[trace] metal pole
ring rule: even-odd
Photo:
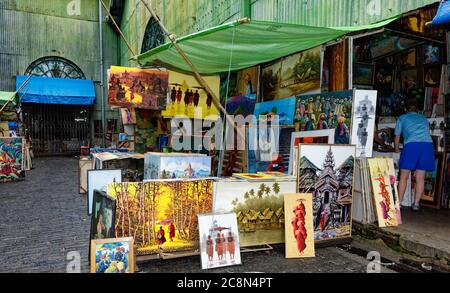
[[[104,82],[105,78],[104,77],[104,65],[103,42],[103,29],[102,25],[103,17],[102,8],[102,4],[104,5],[103,1],[99,0],[99,32],[100,64],[100,73],[101,77],[100,81],[101,99],[101,109],[102,131],[102,147],[105,148],[106,146],[106,142],[105,138],[106,132],[106,123],[105,102],[105,98],[104,89],[105,91]]]
[[[0,115],[9,104],[10,103],[14,100],[16,96],[28,83],[29,82],[33,75],[30,75],[21,85],[16,91],[14,94],[5,104],[0,110]]]

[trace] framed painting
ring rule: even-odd
[[[352,121],[353,91],[341,91],[323,94],[298,96],[295,113],[295,121],[297,121],[301,124],[300,131],[307,131],[331,129],[335,129],[335,144],[349,144],[351,131]]]
[[[392,90],[394,82],[394,69],[392,65],[386,64],[377,64],[375,69],[375,73],[374,86],[381,94],[386,95],[392,94]]]
[[[441,193],[442,185],[442,179],[444,171],[444,153],[436,153],[436,167],[434,171],[426,172],[425,177],[425,182],[424,195],[422,196],[420,204],[424,206],[435,208],[440,208]]]
[[[417,63],[416,62],[417,53],[416,55],[416,49],[412,49],[401,55],[400,64],[402,68],[411,68],[416,67]]]
[[[193,75],[188,75],[180,73],[174,71],[170,71],[169,79],[170,89],[170,100],[165,110],[162,111],[161,116],[166,117],[185,116],[192,119],[215,120],[219,119],[219,111],[213,102],[212,96],[207,93],[205,89],[201,86]],[[220,94],[220,76],[203,76],[206,82],[214,93],[217,98]]]
[[[239,235],[236,214],[232,213],[225,214],[198,215],[200,242],[201,265],[203,269],[210,269],[229,266],[240,265],[241,261]]]
[[[241,247],[249,247],[270,244],[284,243],[284,194],[291,193],[295,193],[296,187],[295,179],[291,180],[275,180],[262,181],[224,180],[218,180],[214,185],[213,213],[235,213],[237,217],[237,221],[239,230],[239,236]]]
[[[136,112],[134,108],[121,108],[120,111],[121,111],[122,123],[124,125],[132,125],[136,124]]]
[[[345,240],[351,237],[351,229],[352,219],[351,214],[353,198],[354,177],[356,146],[304,144],[300,144],[299,148],[298,179],[298,193],[312,193],[313,199],[314,231],[314,238],[317,244],[325,245]]]
[[[353,120],[351,144],[356,146],[356,157],[372,157],[376,115],[377,97],[377,91],[355,90],[354,97]]]
[[[442,67],[439,65],[435,66],[425,66],[424,69],[424,81],[425,87],[439,87],[441,76]]]
[[[19,180],[25,176],[25,140],[21,137],[14,138],[4,137],[0,137],[0,182],[5,182]]]
[[[423,64],[441,63],[443,58],[442,53],[443,51],[441,47],[433,45],[434,44],[427,44],[420,47],[423,51],[422,60],[423,60]]]
[[[388,168],[387,163],[385,159],[376,158],[374,159],[369,159],[368,162],[370,170],[370,174],[372,185],[373,194],[375,206],[378,222],[379,227],[389,227],[398,226],[397,210],[394,198],[393,191],[391,188],[390,177],[387,172]]]
[[[118,183],[122,182],[122,171],[119,169],[115,170],[87,170],[87,179],[88,201],[87,199],[88,205],[88,215],[92,215],[93,204],[94,194],[94,190],[102,191],[107,192],[108,190],[108,185],[115,182]]]
[[[278,93],[280,88],[281,76],[281,72],[282,60],[280,59],[273,63],[269,64],[262,68],[261,72],[262,76],[262,89],[263,91],[261,100],[265,102],[271,101],[275,100],[279,98]]]
[[[286,258],[298,258],[315,257],[314,231],[312,194],[285,194],[284,198],[285,200],[285,242]]]
[[[395,208],[396,208],[397,221],[399,225],[401,225],[403,221],[402,222],[401,211],[401,206],[398,189],[397,186],[398,186],[397,173],[394,160],[393,158],[385,158],[383,159],[387,162],[386,163],[387,170],[385,170],[388,175],[390,180],[389,181],[393,196]]]
[[[401,81],[401,88],[403,93],[408,93],[412,90],[417,89],[418,85],[418,74],[417,69],[408,69],[410,70],[405,70],[400,73]]]
[[[374,64],[358,63],[354,63],[353,70],[353,84],[357,85],[368,86],[372,86],[374,83],[374,74],[375,66]]]
[[[335,131],[332,129],[326,129],[328,130],[306,131],[300,132],[296,132],[292,133],[291,142],[290,152],[289,169],[288,174],[295,176],[297,175],[297,169],[298,147],[301,144],[333,144],[334,142]]]
[[[246,94],[244,95],[236,96],[228,98],[226,104],[226,110],[229,116],[230,115],[236,116],[241,115],[244,117],[246,117],[253,114],[255,109],[257,98],[256,94]]]
[[[179,179],[183,178],[187,179],[204,178],[211,176],[211,157],[202,155],[183,154],[173,153],[169,154],[159,153],[146,153],[144,160],[144,180],[165,179]]]
[[[131,68],[112,66],[109,72],[108,85],[108,101],[111,106],[126,107],[131,107],[156,110],[161,110],[166,107],[169,84],[169,73],[165,71],[136,68]]]
[[[115,221],[116,205],[116,201],[108,196],[106,192],[94,190],[93,195],[92,209],[91,226],[91,239],[99,239],[112,238],[114,237]]]
[[[109,185],[109,195],[119,203],[116,208],[115,231],[115,237],[134,237],[136,252],[137,256],[165,253],[180,253],[196,251],[199,247],[198,220],[198,214],[212,213],[213,191],[213,181],[205,179],[199,180],[184,180],[154,180],[146,182],[120,183]]]
[[[269,102],[257,103],[255,106],[254,115],[258,121],[259,124],[290,126],[294,126],[295,105],[296,101],[296,97],[292,97]]]
[[[259,89],[260,66],[256,66],[254,67],[249,68],[239,71],[237,74],[237,95],[243,96],[244,95],[254,95],[256,99]]]
[[[135,273],[135,265],[134,244],[132,236],[125,238],[101,239],[95,240],[91,240],[90,261],[90,273]]]
[[[81,158],[79,161],[79,192],[80,194],[84,194],[88,192],[87,181],[87,174],[88,170],[90,170],[94,169],[93,162],[94,161],[88,158]]]

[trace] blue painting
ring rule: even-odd
[[[235,115],[233,116],[241,115],[245,117],[249,115],[254,113],[256,102],[256,94],[247,94],[245,95],[232,97],[228,98],[226,106],[226,110],[229,115]]]
[[[132,238],[123,238],[115,240],[113,239],[108,239],[97,241],[93,240],[92,244],[91,267],[91,273],[134,273],[134,258],[132,246]]]
[[[294,125],[294,120],[296,101],[296,97],[288,98],[269,102],[259,103],[256,104],[254,114],[258,120],[259,123],[266,123],[274,125],[279,125],[290,126]]]

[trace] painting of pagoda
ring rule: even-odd
[[[353,181],[356,146],[326,145],[300,145],[300,157],[298,183],[300,193],[313,193],[313,208],[314,220],[315,242],[351,237],[351,213],[353,189]]]

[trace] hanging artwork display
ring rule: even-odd
[[[356,157],[372,157],[375,125],[377,98],[377,91],[355,90],[354,95],[353,120],[351,144],[356,145]]]
[[[444,156],[441,152],[436,154],[435,165],[436,167],[434,171],[427,171],[425,174],[425,179],[424,194],[421,199],[421,204],[427,206],[435,208],[439,208],[441,197],[440,199],[441,194],[443,169],[444,165]]]
[[[388,64],[381,64],[377,63],[375,71],[375,75],[374,86],[381,94],[386,95],[391,94],[394,82],[394,69],[392,65]]]
[[[274,125],[293,126],[294,124],[295,107],[296,99],[295,97],[292,97],[270,102],[257,103],[254,111],[254,115],[260,124]]]
[[[136,112],[134,108],[129,108],[131,109],[125,108],[121,108],[120,111],[121,111],[122,123],[124,125],[131,125],[136,124]]]
[[[211,157],[202,155],[185,154],[177,153],[172,153],[168,154],[164,153],[146,153],[144,161],[144,180],[161,179],[190,179],[210,177],[211,175]]]
[[[284,207],[285,213],[285,232],[286,254],[286,258],[296,258],[315,257],[314,235],[313,212],[312,194],[285,194],[284,199],[285,203]]]
[[[103,192],[98,190],[94,190],[93,195],[92,207],[91,230],[91,239],[98,239],[113,238],[115,233],[114,232],[116,205],[115,200],[108,197],[106,192]]]
[[[396,116],[400,116],[404,114],[405,112],[405,97],[404,97],[398,93],[394,93],[385,96],[381,96],[379,99],[378,103],[377,112],[380,116],[391,117],[395,115]]]
[[[116,199],[117,205],[116,210],[115,229],[116,237],[123,237],[134,236],[136,255],[146,255],[197,250],[199,244],[198,223],[198,214],[212,213],[213,180],[182,180],[158,180],[141,183],[122,183],[109,185],[109,195]]]
[[[291,193],[295,193],[296,188],[296,184],[295,180],[282,180],[278,181],[272,180],[254,182],[250,181],[224,180],[220,180],[214,183],[214,190],[213,209],[214,213],[236,213],[239,230],[239,236],[241,247],[257,246],[259,245],[284,243],[284,194]]]
[[[109,72],[109,78],[108,82],[109,86],[108,101],[111,106],[128,107],[142,108],[146,109],[161,110],[166,107],[169,84],[169,73],[164,71],[135,68],[131,68],[112,66]]]
[[[159,121],[158,113],[154,111],[140,109],[136,109],[136,117],[135,140],[135,151],[142,153],[150,151],[158,151],[158,144],[159,136],[162,131],[161,126],[162,125]]]
[[[368,160],[370,171],[374,200],[378,221],[379,227],[385,227],[398,226],[397,212],[393,195],[390,182],[390,178],[387,172],[388,166],[387,168],[386,160],[377,158],[375,159],[370,159]]]
[[[237,95],[253,95],[257,96],[258,92],[259,86],[260,66],[255,66],[257,67],[253,67],[242,70],[237,73]]]
[[[25,142],[23,138],[19,137],[15,138],[4,137],[0,137],[0,182],[14,181],[23,178],[25,175],[24,167],[25,169],[24,160]]]
[[[339,91],[341,92],[336,92],[314,95],[310,95],[298,96],[295,113],[295,120],[300,122],[301,126],[300,131],[308,131],[330,129],[335,129],[335,144],[350,144],[352,119],[353,91]]]
[[[354,169],[356,149],[355,146],[300,144],[299,150],[298,193],[312,193],[313,197],[314,230],[316,242],[326,242],[351,237],[351,212],[353,199]]]
[[[332,129],[325,130],[309,131],[296,132],[292,133],[290,151],[289,169],[288,174],[295,176],[297,176],[298,166],[297,164],[298,160],[298,146],[301,144],[333,144],[334,142],[335,131]]]
[[[442,67],[439,65],[435,66],[428,66],[424,67],[424,83],[425,87],[439,87],[441,76]]]
[[[320,91],[321,65],[321,46],[286,57],[281,60],[281,61],[263,69],[263,89],[264,101],[270,101],[300,94]]]
[[[228,98],[229,97],[237,96],[238,95],[237,90],[237,73],[233,72],[235,73],[225,74],[221,75],[220,80],[220,99],[222,104],[224,104]]]
[[[87,179],[88,201],[87,199],[88,207],[88,214],[91,215],[92,213],[94,194],[94,190],[102,191],[107,192],[108,185],[115,182],[118,183],[122,182],[122,172],[119,168],[118,170],[87,170]]]
[[[442,52],[441,47],[435,46],[432,44],[427,44],[422,46],[423,54],[422,59],[424,64],[440,63],[442,60]]]
[[[228,115],[231,115],[236,116],[241,115],[245,117],[254,113],[257,98],[256,94],[246,94],[244,95],[231,97],[227,99],[226,108]]]
[[[213,99],[192,75],[187,75],[173,71],[170,71],[169,81],[170,85],[170,102],[162,113],[162,117],[186,116],[193,119],[198,119],[217,120],[219,117],[219,111],[213,102]],[[204,76],[203,78],[214,93],[218,98],[220,93],[220,76]]]
[[[202,269],[209,269],[236,265],[240,265],[241,263],[239,236],[236,214],[232,213],[226,214],[198,215],[200,242],[200,248]]]
[[[355,63],[353,69],[353,84],[358,85],[367,86],[371,86],[373,85],[374,75],[374,64]]]
[[[132,236],[127,238],[104,239],[96,240],[91,240],[90,263],[90,273],[135,273],[135,259],[133,245],[133,240]]]

